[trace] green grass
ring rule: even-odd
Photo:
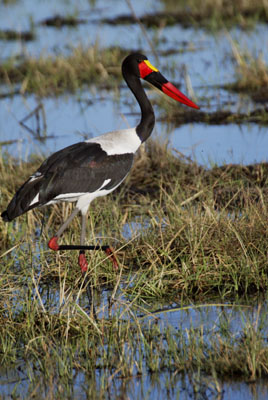
[[[16,371],[18,364],[23,365],[27,396],[46,392],[46,398],[72,398],[77,388],[89,398],[106,398],[107,390],[118,394],[124,380],[169,372],[177,375],[184,374],[202,380],[201,373],[209,374],[215,388],[220,391],[220,379],[235,377],[251,381],[267,376],[268,369],[265,316],[260,309],[253,323],[245,318],[243,302],[248,306],[248,296],[266,294],[268,286],[267,235],[267,193],[268,164],[259,164],[245,167],[228,165],[207,170],[191,162],[179,158],[161,144],[150,141],[147,145],[147,152],[141,151],[126,183],[112,195],[99,199],[93,205],[88,224],[88,243],[92,243],[98,235],[106,237],[105,243],[112,243],[118,252],[119,272],[114,271],[110,262],[102,252],[88,252],[89,268],[88,279],[93,291],[98,320],[87,309],[88,302],[82,277],[77,262],[77,252],[64,251],[56,254],[47,249],[46,244],[64,218],[70,213],[71,205],[65,204],[44,210],[30,212],[9,224],[0,223],[1,266],[0,271],[0,344],[1,366],[10,371]],[[162,304],[175,303],[187,304],[193,309],[213,298],[225,302],[237,299],[243,322],[239,336],[232,334],[229,328],[231,321],[225,318],[218,322],[216,334],[207,332],[203,327],[174,330],[168,325],[160,329],[160,322],[152,312]],[[0,163],[1,209],[5,206],[17,187],[37,168],[41,160],[34,160],[30,163],[19,163],[5,156]],[[79,242],[80,221],[78,217],[61,240],[67,243]],[[123,238],[122,229],[130,221],[140,222],[142,227],[131,239]],[[46,226],[40,239],[38,233],[44,213]],[[14,394],[20,395],[20,377]],[[168,385],[175,384],[169,374]],[[81,376],[85,385],[79,384]]]

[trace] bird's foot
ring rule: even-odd
[[[109,247],[105,249],[105,252],[112,262],[114,270],[116,270],[117,271],[119,267],[118,264],[116,257],[114,253],[114,249],[111,247]]]
[[[80,268],[81,268],[81,272],[84,273],[87,271],[88,267],[88,263],[85,256],[85,252],[84,251],[80,251],[78,261]]]
[[[51,249],[55,251],[59,250],[59,246],[57,242],[58,241],[58,237],[56,236],[55,236],[51,238],[48,243],[48,247]]]

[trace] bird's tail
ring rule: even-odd
[[[31,209],[36,207],[40,205],[39,198],[40,187],[41,183],[39,178],[31,178],[24,183],[16,193],[9,204],[7,208],[1,215],[2,219],[7,222],[11,221],[15,218],[26,212]]]

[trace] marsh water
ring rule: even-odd
[[[227,33],[223,30],[213,33],[200,29],[184,29],[177,24],[163,29],[147,28],[147,34],[159,57],[157,61],[149,42],[138,24],[126,25],[110,25],[101,21],[105,18],[112,18],[122,14],[131,14],[129,3],[122,0],[108,2],[103,0],[89,1],[60,0],[55,1],[18,0],[14,2],[0,2],[1,29],[13,29],[17,31],[28,31],[34,26],[35,39],[29,42],[0,40],[0,52],[1,62],[12,56],[20,58],[29,55],[36,57],[47,55],[67,54],[77,45],[88,46],[98,42],[100,47],[119,46],[131,51],[141,49],[148,57],[171,81],[180,82],[182,91],[188,93],[184,72],[186,67],[197,103],[205,111],[227,110],[244,111],[264,107],[264,104],[254,104],[249,96],[232,93],[222,89],[222,85],[235,81],[235,70],[232,58],[230,36],[239,46],[259,55],[268,44],[268,26],[260,24],[250,30],[243,30],[235,27]],[[8,152],[16,158],[26,160],[33,154],[45,155],[78,141],[112,130],[135,126],[139,118],[138,107],[131,93],[121,84],[119,93],[95,87],[82,89],[78,93],[40,99],[34,95],[1,96],[0,101],[0,142],[12,141],[2,146],[2,152]],[[267,127],[254,123],[219,125],[209,125],[197,123],[187,124],[177,127],[159,118],[153,135],[173,148],[208,168],[215,164],[236,163],[249,164],[268,160],[268,140]],[[166,371],[159,374],[149,374],[123,381],[115,379],[107,398],[152,399],[268,399],[268,382],[249,383],[233,379],[219,383],[223,391],[219,392],[215,386],[210,385],[210,377],[198,374],[190,379],[187,375],[173,374]],[[223,321],[235,337],[242,335],[248,324],[255,324],[257,311],[262,316],[267,315],[267,304],[264,300],[261,305],[253,303],[233,305],[215,303],[188,305],[178,304],[156,304],[151,316],[162,329],[168,326],[172,329],[184,331],[203,327],[208,341],[222,329]],[[28,382],[23,372],[24,364],[11,371],[0,370],[0,398],[10,398],[15,387],[23,397],[27,392]],[[101,381],[101,371],[90,381],[81,373],[76,374],[73,398],[86,398],[86,387],[93,384],[98,387]],[[73,15],[84,21],[74,27],[63,26],[59,28],[42,25],[42,20],[57,15]],[[136,0],[132,4],[137,15],[164,10],[164,2]],[[39,121],[33,116],[27,119],[28,130],[19,123],[41,103],[44,111]],[[110,292],[104,292],[102,300],[97,306],[100,314],[107,312],[107,297]],[[37,129],[37,122],[41,133],[46,138],[40,141],[31,133]],[[8,94],[10,87],[1,85],[0,94]],[[260,329],[263,335],[267,336],[268,328],[264,322]],[[161,113],[160,108],[155,107],[157,119]],[[56,292],[53,299],[56,308],[58,297]],[[139,223],[132,222],[131,227],[139,228]],[[268,62],[268,52],[264,52],[263,56]],[[127,225],[126,234],[131,234]],[[171,70],[170,65],[177,67]]]
[[[267,313],[267,302],[261,301],[252,306],[252,301],[240,303],[238,302],[222,303],[217,299],[210,303],[180,304],[176,303],[164,304],[155,304],[154,309],[149,308],[151,314],[133,311],[132,315],[139,318],[144,318],[144,329],[148,329],[148,326],[154,325],[160,332],[164,332],[168,329],[170,335],[181,337],[186,337],[196,332],[202,332],[202,339],[208,344],[227,334],[236,340],[243,340],[243,334],[252,328],[263,337],[267,337],[268,332]],[[127,379],[113,378],[104,398],[111,399],[120,398],[133,400],[138,399],[213,399],[217,400],[224,399],[232,399],[236,400],[249,399],[266,400],[268,395],[268,385],[266,380],[250,381],[244,381],[237,378],[221,379],[216,380],[211,376],[198,372],[191,374],[178,373],[166,369],[159,373],[136,374]],[[16,367],[8,370],[0,369],[0,391],[2,398],[13,398],[12,393],[20,398],[27,398],[30,382],[29,375],[34,373],[34,369],[30,362],[18,360]],[[109,376],[108,370],[96,370],[95,376],[87,376],[82,372],[73,372],[73,388],[71,393],[66,394],[66,398],[79,399],[89,398],[88,393],[94,386],[97,394],[100,389],[103,378]],[[99,319],[110,317],[109,302],[112,293],[108,290],[103,290],[94,300]],[[49,290],[49,297],[44,289],[44,295],[43,302],[50,311],[59,312],[59,296],[56,290]],[[119,289],[113,312],[122,315],[122,321],[126,316],[126,300]],[[86,309],[88,305],[86,297],[81,305]],[[42,390],[38,396],[46,398],[46,393]]]
[[[245,111],[263,106],[253,104],[248,96],[239,96],[220,87],[235,80],[235,69],[232,60],[230,37],[223,31],[213,34],[200,29],[184,29],[177,25],[160,30],[148,29],[148,37],[155,45],[160,60],[156,60],[149,44],[138,25],[118,25],[112,26],[102,23],[102,19],[130,13],[127,2],[117,0],[110,4],[100,0],[91,4],[86,1],[75,1],[39,2],[33,7],[33,0],[25,0],[6,5],[0,4],[1,29],[29,30],[33,23],[36,39],[30,42],[10,41],[0,41],[1,59],[4,60],[12,55],[37,57],[43,55],[68,54],[76,45],[88,46],[98,42],[100,47],[117,46],[134,51],[140,48],[149,58],[171,81],[180,82],[182,91],[186,92],[184,74],[186,67],[197,102],[203,111],[227,110]],[[46,135],[50,138],[42,144],[34,140],[33,135],[18,123],[37,107],[40,101],[36,96],[15,96],[1,99],[0,118],[0,141],[15,140],[14,144],[8,146],[7,150],[17,157],[27,158],[31,152],[47,154],[87,137],[95,136],[108,131],[137,125],[138,117],[138,108],[134,98],[125,85],[121,86],[120,94],[95,88],[92,92],[85,89],[74,95],[65,95],[58,98],[45,98],[41,99],[45,113],[45,121],[40,121],[41,135],[45,123]],[[265,127],[252,123],[236,125],[232,124],[226,126],[199,124],[189,124],[175,127],[159,121],[156,126],[154,134],[184,154],[206,166],[227,163],[239,163],[248,164],[256,162],[267,161],[268,136]],[[246,49],[257,55],[262,53],[267,62],[268,55],[263,50],[267,44],[267,25],[257,25],[255,29],[244,31],[237,28],[231,29],[230,34],[241,50]],[[65,27],[59,28],[39,25],[44,19],[57,15],[73,15],[86,21],[74,27]],[[150,2],[135,1],[135,10],[138,16],[152,9],[156,12],[164,8],[162,1]],[[27,119],[27,126],[36,132],[36,117]],[[175,65],[175,69],[170,77],[169,66]],[[8,87],[2,87],[0,92],[5,93],[9,91]],[[169,50],[171,55],[160,55]],[[156,109],[156,118],[161,112]]]

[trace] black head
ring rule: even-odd
[[[142,61],[149,59],[144,55],[139,53],[133,53],[129,55],[123,60],[122,67],[122,73],[125,78],[126,73],[127,74],[130,74],[140,78],[140,74],[139,65]]]
[[[123,60],[122,67],[122,74],[128,85],[131,89],[137,98],[138,95],[143,93],[143,89],[141,89],[140,78],[144,79],[173,99],[190,107],[198,109],[199,107],[189,99],[182,93],[173,85],[160,73],[158,69],[151,64],[147,58],[147,57],[139,53],[132,53]]]

